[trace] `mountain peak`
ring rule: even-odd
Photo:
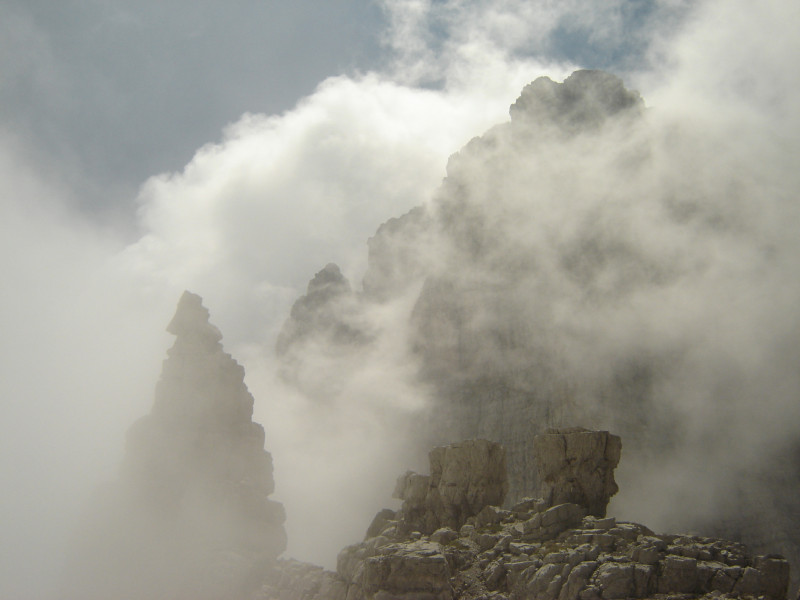
[[[188,291],[184,291],[178,303],[175,314],[165,330],[179,337],[185,337],[197,340],[207,340],[209,344],[219,342],[222,338],[221,331],[209,322],[210,314],[208,310],[203,304],[202,298],[198,295]]]
[[[599,128],[607,119],[623,113],[639,113],[645,104],[638,92],[627,89],[620,78],[610,73],[593,70],[579,70],[574,72],[561,83],[554,82],[549,77],[541,76],[523,88],[520,96],[510,108],[511,122],[524,122],[542,126],[550,124],[567,133],[572,133]]]

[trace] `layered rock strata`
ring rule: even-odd
[[[177,337],[164,362],[151,413],[134,424],[129,431],[124,462],[118,480],[99,492],[88,511],[73,552],[65,597],[85,600],[95,598],[150,600],[192,597],[197,599],[244,598],[286,546],[283,506],[268,498],[274,487],[271,455],[264,450],[264,427],[252,421],[253,399],[244,382],[244,369],[222,348],[220,331],[208,322],[209,314],[200,297],[185,291],[167,330]]]
[[[293,561],[279,562],[272,580],[254,597],[258,600],[511,600],[609,600],[629,598],[690,599],[762,598],[770,600],[785,600],[789,579],[789,564],[777,555],[753,556],[739,543],[699,536],[659,535],[642,525],[587,514],[598,506],[595,496],[574,494],[579,503],[527,498],[506,509],[481,500],[472,505],[459,528],[446,525],[449,514],[437,521],[435,509],[425,510],[426,519],[417,520],[409,511],[409,499],[419,508],[421,499],[437,499],[436,477],[405,474],[398,483],[405,504],[399,511],[383,510],[375,517],[364,542],[344,548],[338,557],[336,573]],[[608,446],[619,448],[619,439],[604,432],[573,431],[547,434],[573,440],[595,440],[586,444],[582,463],[604,464],[613,471],[605,451]],[[483,448],[483,456],[502,454],[495,444],[479,440],[431,451],[431,464],[449,451],[464,455],[464,448]],[[488,479],[501,483],[478,487],[476,498],[502,497],[504,476],[495,475]],[[485,478],[486,470],[471,475],[461,474],[452,492],[466,496],[474,488],[469,482]],[[589,478],[583,489],[590,489],[591,473],[586,469],[575,469],[575,479]],[[554,437],[534,440],[535,448],[553,448]],[[490,461],[459,462],[464,468],[485,468]],[[569,478],[554,479],[553,498],[560,498],[559,482],[571,484]],[[536,459],[552,466],[550,453]],[[425,532],[408,527],[420,523]],[[498,469],[504,463],[499,460],[492,462]],[[605,440],[605,447],[595,441]]]

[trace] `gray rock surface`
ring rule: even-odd
[[[244,369],[222,348],[220,331],[208,322],[209,314],[198,295],[185,292],[167,329],[177,337],[163,365],[151,413],[134,424],[128,432],[125,458],[117,480],[98,491],[76,535],[63,597],[77,600],[108,599],[153,600],[190,597],[200,600],[247,598],[267,568],[286,548],[284,507],[268,497],[274,489],[271,455],[264,449],[264,427],[252,421],[253,399],[244,382]]]
[[[600,71],[582,70],[573,73],[559,84],[546,77],[540,77],[523,88],[520,96],[510,108],[511,121],[521,121],[541,127],[551,126],[570,133],[584,133],[598,128],[607,120],[621,113],[631,113],[636,117],[644,108],[644,102],[637,92],[626,89],[622,81],[612,74]]]

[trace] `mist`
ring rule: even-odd
[[[374,513],[389,503],[394,479],[407,469],[421,468],[426,447],[417,427],[436,407],[436,387],[420,379],[420,355],[408,352],[416,334],[409,325],[426,277],[458,272],[482,286],[499,266],[536,257],[537,271],[520,269],[511,294],[472,312],[478,335],[505,311],[527,326],[520,347],[546,357],[542,362],[603,427],[627,427],[595,404],[596,391],[614,378],[613,368],[634,356],[658,357],[648,416],[651,431],[669,433],[671,454],[636,461],[624,454],[613,513],[662,529],[715,513],[719,498],[735,488],[737,473],[780,454],[797,435],[798,281],[798,75],[790,64],[799,43],[793,29],[799,8],[778,0],[769,2],[658,2],[654,13],[632,20],[621,1],[598,9],[590,3],[386,3],[385,64],[379,69],[330,77],[280,115],[245,114],[199,150],[181,171],[152,174],[129,200],[139,232],[136,238],[74,209],[79,191],[35,159],[15,133],[0,131],[3,237],[2,468],[4,475],[0,595],[11,598],[55,598],[65,546],[94,487],[117,476],[127,428],[149,410],[170,337],[164,330],[184,289],[200,293],[232,356],[241,363],[275,466],[275,498],[287,507],[288,555],[332,567],[339,548],[361,538]],[[581,66],[610,68],[645,99],[642,120],[562,142],[533,144],[534,151],[515,157],[513,144],[496,133],[497,170],[483,169],[491,158],[458,150],[473,138],[508,120],[508,109],[525,85],[544,74],[559,82]],[[468,202],[491,243],[477,261],[467,261],[452,236],[434,234],[414,239],[419,268],[406,286],[381,302],[363,302],[361,283],[367,271],[367,241],[385,221],[420,206],[430,215],[441,215],[453,182],[470,183],[473,195]],[[316,272],[332,261],[340,266],[356,297],[352,317],[371,342],[332,355],[326,341],[304,343],[295,380],[286,377],[274,346],[294,303]],[[588,64],[556,43],[566,28],[603,64]],[[526,356],[492,353],[488,342],[479,362],[486,369]],[[613,62],[623,41],[637,60]]]

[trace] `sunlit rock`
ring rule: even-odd
[[[410,531],[416,530],[429,534],[443,527],[458,529],[470,518],[478,514],[485,506],[502,504],[508,489],[505,461],[505,451],[500,445],[486,440],[471,440],[460,443],[434,448],[429,454],[431,475],[426,476],[408,472],[398,480],[394,495],[403,501],[399,526]]]

